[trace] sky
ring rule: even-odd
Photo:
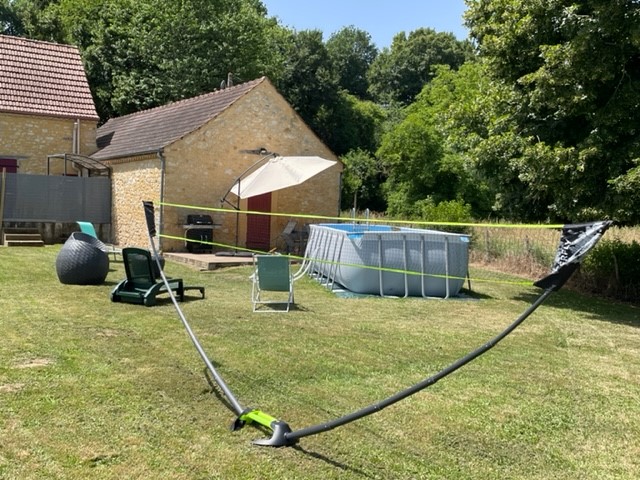
[[[397,33],[404,31],[407,35],[412,31],[422,27],[431,28],[439,32],[451,32],[460,40],[467,38],[467,31],[463,24],[462,15],[466,8],[463,0],[308,0],[261,0],[268,10],[268,15],[278,17],[282,25],[297,31],[315,29],[323,31],[325,42],[333,33],[351,25],[370,34],[373,42],[378,49],[390,46],[393,38]]]

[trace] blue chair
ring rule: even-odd
[[[294,302],[293,277],[290,270],[290,262],[288,256],[276,255],[256,255],[254,258],[254,272],[252,276],[252,296],[253,312],[268,312],[289,311]],[[284,308],[279,309],[267,308],[260,308],[265,305],[284,305]],[[265,293],[268,298],[264,299]]]
[[[94,226],[91,222],[81,221],[76,221],[81,230],[81,232],[91,236],[98,239],[98,236]],[[122,254],[122,250],[117,248],[110,244],[106,244],[102,243],[105,245],[105,252],[108,254],[112,254],[114,260],[117,260],[117,254]]]

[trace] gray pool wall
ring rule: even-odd
[[[413,296],[448,298],[459,294],[468,275],[468,257],[469,235],[378,224],[335,223],[311,225],[305,256],[310,261],[310,273],[330,288],[344,288],[354,293],[404,297]]]

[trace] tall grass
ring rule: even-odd
[[[540,278],[546,274],[553,262],[559,238],[559,231],[551,229],[493,228],[489,226],[473,227],[472,243],[470,251],[471,261],[487,269],[501,272],[518,274],[531,279]],[[570,287],[585,292],[636,303],[640,303],[640,228],[612,227],[606,233],[603,239],[586,258],[577,274],[570,283]]]

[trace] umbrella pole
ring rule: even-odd
[[[239,233],[239,227],[240,205],[240,197],[238,197],[238,201],[236,207],[235,206],[236,212],[236,218],[235,239],[235,251],[236,255],[238,253]],[[240,178],[238,181],[238,185],[240,186]]]
[[[273,152],[270,152],[255,162],[251,165],[244,171],[237,178],[221,200],[222,206],[225,202],[231,205],[236,211],[236,222],[235,243],[235,247],[234,251],[237,255],[238,251],[239,237],[239,227],[240,205],[241,199],[240,195],[241,189],[241,179],[262,162],[266,159],[277,156],[277,154]],[[231,204],[227,199],[227,197],[233,188],[237,184],[238,186],[238,201],[236,205]]]

